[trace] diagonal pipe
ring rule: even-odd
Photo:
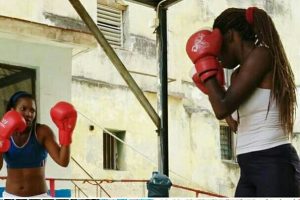
[[[110,60],[116,68],[129,87],[148,114],[158,129],[160,129],[160,118],[148,100],[143,93],[122,62],[114,50],[105,38],[103,34],[90,16],[79,0],[69,0],[69,1],[72,5],[81,18],[92,33]]]
[[[85,172],[87,176],[90,176],[88,177],[94,180],[94,178],[79,164],[81,163],[78,163],[72,156],[71,158],[77,165],[78,166]],[[96,181],[95,180],[96,186],[97,184],[100,188],[101,189],[102,189],[107,196],[111,198],[111,197],[107,191]]]

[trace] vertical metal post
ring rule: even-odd
[[[159,26],[157,30],[158,51],[159,59],[159,82],[158,105],[158,113],[161,120],[160,123],[161,126],[159,132],[159,154],[160,152],[159,159],[159,171],[167,176],[169,175],[168,148],[168,81],[167,64],[168,66],[167,59],[167,10],[164,8],[158,7],[158,10],[157,10],[159,18]]]

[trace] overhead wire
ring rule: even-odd
[[[134,151],[139,154],[148,161],[154,166],[157,168],[158,168],[158,164],[155,164],[155,162],[145,154],[139,150],[118,137],[110,131],[107,129],[103,127],[93,120],[91,119],[87,116],[78,110],[76,111],[86,119],[92,123],[99,128],[103,130],[111,136],[117,140],[130,148]],[[170,169],[169,170],[170,172],[175,175],[187,181],[189,182],[187,183],[192,183],[192,181],[176,172]],[[129,132],[130,134],[130,131],[126,131]]]

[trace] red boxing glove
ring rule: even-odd
[[[202,82],[213,76],[217,76],[220,70],[220,64],[217,59],[217,55],[219,54],[221,48],[222,42],[222,37],[221,33],[219,29],[214,29],[213,31],[207,30],[202,30],[195,33],[188,39],[186,46],[186,51],[189,57],[195,65],[196,71],[199,77]]]
[[[190,74],[192,79],[195,84],[204,94],[208,94],[208,91],[203,82],[200,80],[199,73],[198,74],[195,70],[195,68],[192,68],[191,72]],[[224,75],[224,71],[222,67],[220,66],[219,65],[219,69],[216,75],[216,77],[221,86],[224,86],[225,84]],[[207,72],[208,74],[211,73],[216,73],[213,71],[211,72]]]
[[[77,116],[77,112],[73,106],[69,103],[61,101],[62,102],[58,102],[50,111],[50,114],[53,121],[55,123],[59,130],[59,141],[61,145],[70,145],[72,141],[72,134],[76,124]]]
[[[10,141],[9,139],[11,135],[15,132],[23,132],[26,128],[26,122],[22,115],[18,112],[14,110],[13,110],[6,112],[2,119],[0,123],[0,152],[7,152],[10,147]]]

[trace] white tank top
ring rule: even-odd
[[[276,101],[271,99],[270,102],[269,113],[268,108],[271,90],[267,89],[257,88],[250,98],[240,106],[238,110],[240,123],[239,122],[237,133],[237,142],[236,153],[237,155],[267,149],[284,144],[290,143],[288,134],[284,134],[284,131],[280,123],[280,114],[279,109],[276,104]],[[237,116],[232,116],[235,118]]]

